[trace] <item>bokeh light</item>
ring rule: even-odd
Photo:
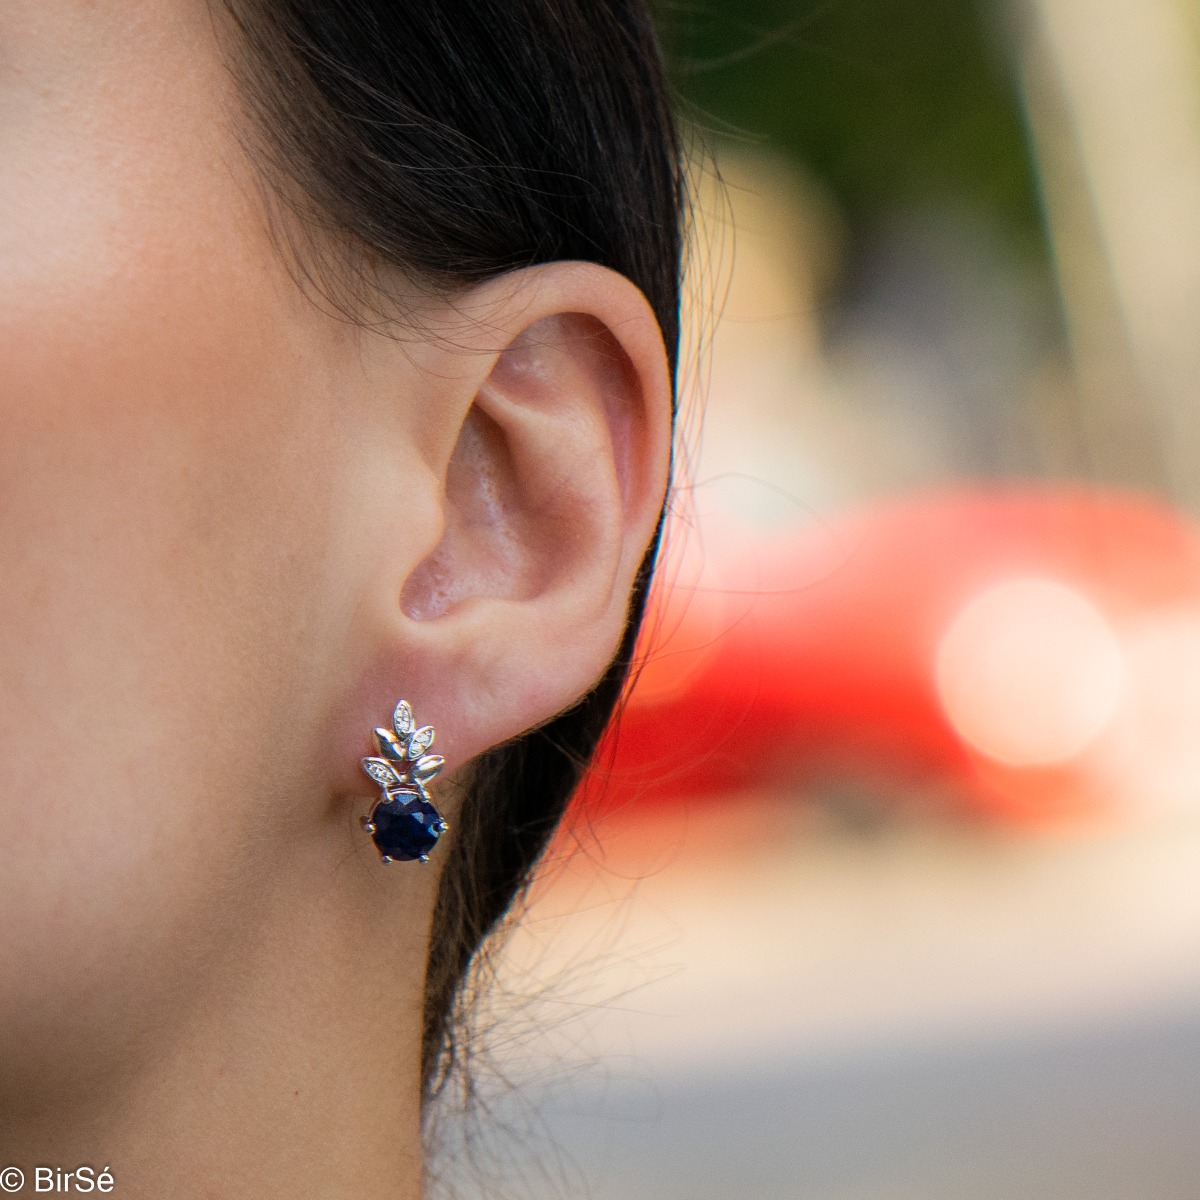
[[[1120,702],[1124,671],[1122,651],[1112,628],[1095,606],[1077,590],[1047,579],[1023,579],[1004,582],[973,598],[954,619],[939,645],[936,661],[936,681],[939,698],[953,727],[966,742],[996,761],[1014,766],[1050,765],[1070,761],[1099,736],[1113,718]]]

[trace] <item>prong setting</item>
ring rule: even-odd
[[[397,704],[392,716],[392,730],[377,726],[372,733],[378,755],[362,759],[363,770],[380,789],[380,794],[367,817],[362,819],[362,827],[372,838],[384,863],[408,860],[427,862],[431,850],[450,827],[430,800],[426,785],[445,767],[443,757],[427,753],[436,736],[432,726],[417,727],[411,705],[402,699]]]

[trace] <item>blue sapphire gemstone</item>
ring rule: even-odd
[[[441,816],[432,804],[418,796],[402,796],[397,798],[382,800],[376,804],[368,819],[374,827],[371,837],[382,855],[395,860],[424,859],[436,844],[446,826]]]

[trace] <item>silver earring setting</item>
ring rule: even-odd
[[[378,755],[362,759],[363,770],[381,789],[380,797],[362,823],[364,830],[371,835],[384,863],[414,860],[425,862],[448,825],[430,801],[426,786],[444,767],[443,757],[427,753],[435,737],[433,726],[417,727],[408,701],[399,700],[393,714],[393,731],[377,727],[373,732]]]

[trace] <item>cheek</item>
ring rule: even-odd
[[[305,683],[325,644],[333,498],[341,472],[335,404],[322,387],[319,366],[305,358],[302,307],[266,249],[243,243],[237,222],[220,229],[211,213],[176,213],[160,227],[136,209],[87,196],[73,212],[47,193],[40,221],[37,190],[3,203],[25,211],[23,244],[1,235],[0,310],[0,907],[0,1059],[45,1058],[47,1041],[72,1028],[84,1046],[94,1030],[147,1020],[219,950],[271,855],[273,823],[283,802],[305,805],[318,776],[304,735],[321,721]]]

